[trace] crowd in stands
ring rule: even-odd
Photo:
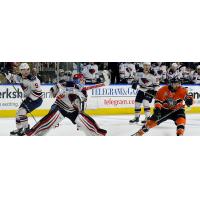
[[[80,62],[74,63],[70,62],[66,63],[62,62],[58,63],[49,63],[42,62],[38,63],[29,63],[33,74],[38,76],[42,84],[46,84],[55,83],[62,79],[67,80],[72,80],[73,75],[81,72],[84,76],[87,84],[92,84],[99,83],[103,82],[103,71],[105,70],[110,74],[111,84],[131,84],[134,80],[134,78],[138,72],[142,71],[143,66],[142,62],[87,62]],[[166,84],[172,77],[177,76],[181,79],[183,84],[200,84],[200,62],[151,62],[151,72],[159,79],[161,83]],[[8,62],[6,63],[0,63],[0,67],[4,67],[5,68],[12,73],[15,74],[19,73],[18,68],[20,63],[14,62]],[[0,83],[6,83],[5,78],[0,74]]]

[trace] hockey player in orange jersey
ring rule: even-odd
[[[181,137],[184,133],[185,126],[186,122],[185,111],[185,105],[190,106],[193,104],[193,98],[192,96],[188,94],[188,92],[187,88],[181,86],[181,81],[176,77],[171,80],[169,85],[164,86],[158,90],[155,100],[155,106],[153,115],[150,118],[146,123],[139,131],[132,135],[133,136],[142,136],[152,128],[167,120],[173,120],[176,126],[177,126],[176,135]]]

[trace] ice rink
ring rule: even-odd
[[[129,136],[134,133],[141,128],[141,124],[130,125],[129,120],[133,118],[133,115],[116,115],[112,116],[95,116],[93,117],[100,126],[102,128],[107,130],[108,132],[107,136]],[[76,125],[73,125],[68,119],[64,119],[60,124],[59,127],[53,129],[46,135],[49,136],[84,136],[85,134],[81,131],[77,131]],[[146,135],[147,136],[175,136],[176,130],[176,128],[173,122],[169,120],[163,123],[159,126],[155,128],[150,130]],[[186,127],[185,136],[200,136],[200,114],[193,114],[191,115],[187,115],[187,122]],[[15,128],[15,119],[13,118],[0,118],[0,128],[1,126],[0,135],[3,136],[9,136],[10,131],[14,130]],[[30,116],[29,121],[31,126],[33,126],[35,122],[34,121]],[[141,119],[145,118],[142,115],[140,119]],[[38,121],[41,118],[37,118]]]

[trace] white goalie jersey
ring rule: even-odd
[[[5,77],[12,83],[19,83],[23,91],[26,98],[28,97],[32,99],[33,101],[37,100],[37,99],[42,97],[42,91],[40,81],[36,76],[29,75],[27,78],[24,78],[20,75],[22,74],[17,75],[11,74],[10,73]]]
[[[80,111],[81,109],[81,102],[87,101],[86,100],[86,94],[85,94],[81,91],[82,87],[77,84],[75,84],[72,82],[65,82],[62,84],[59,83],[52,87],[50,91],[51,91],[52,96],[57,98],[56,99],[55,104],[59,106],[59,108],[67,112],[73,112],[77,110]]]

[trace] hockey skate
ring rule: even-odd
[[[23,128],[21,128],[10,132],[10,135],[17,135],[21,133],[22,131],[23,133]]]
[[[26,132],[30,130],[30,126],[29,124],[27,128],[23,128],[23,130],[16,135],[20,136],[24,136]]]
[[[130,124],[135,124],[139,122],[139,117],[137,117],[129,121]]]
[[[144,135],[144,131],[142,129],[137,132],[131,135],[132,136],[143,136]]]
[[[143,124],[147,124],[145,123],[151,118],[149,117],[147,118],[146,118],[140,122]]]

